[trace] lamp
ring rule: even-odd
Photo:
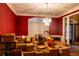
[[[22,35],[22,39],[25,39],[25,37],[26,36]]]

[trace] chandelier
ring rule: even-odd
[[[46,10],[47,10],[46,14],[44,19],[43,17],[43,21],[45,26],[50,26],[51,20],[51,18],[49,14],[50,12],[48,7],[48,3],[44,3],[46,4]]]

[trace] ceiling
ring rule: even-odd
[[[8,4],[11,9],[13,9],[16,14],[19,15],[23,15],[36,16],[51,16],[56,17],[60,16],[73,9],[77,7],[79,7],[79,3],[10,3]],[[11,7],[12,7],[13,8],[11,8]]]

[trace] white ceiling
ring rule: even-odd
[[[28,15],[35,16],[33,15],[38,16],[51,16],[56,17],[60,16],[64,14],[68,11],[72,10],[77,7],[79,7],[79,3],[47,3],[49,4],[45,3],[10,3],[8,4],[10,8],[14,10],[14,12],[18,15]]]

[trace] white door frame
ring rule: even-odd
[[[65,29],[65,18],[67,18],[67,25],[68,23],[67,28],[67,42],[69,45],[69,17],[73,16],[74,15],[79,13],[79,11],[76,12],[71,14],[64,17],[63,18],[63,42],[65,42],[65,37],[64,39],[65,35],[65,31],[64,33]],[[74,34],[73,33],[73,35],[74,35]]]

